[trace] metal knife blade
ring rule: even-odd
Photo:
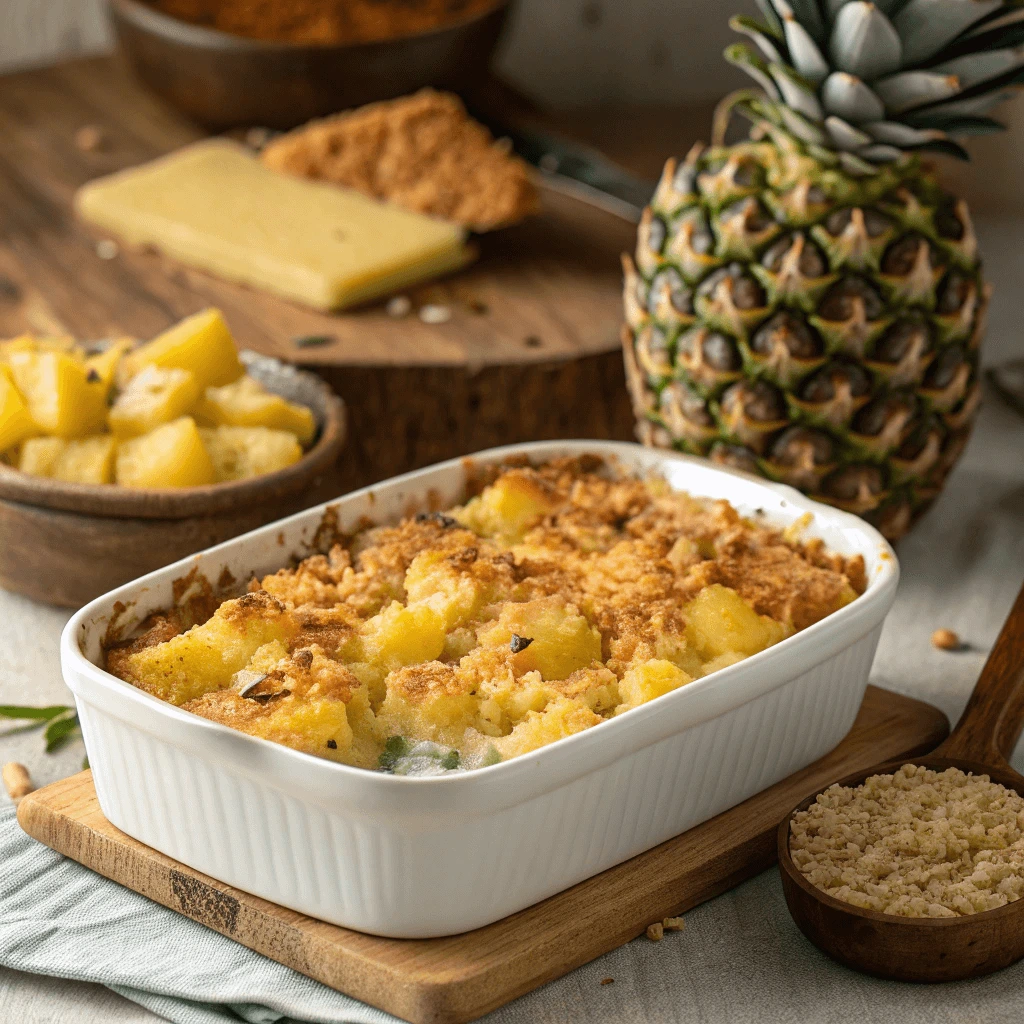
[[[494,132],[510,139],[515,153],[540,170],[547,186],[570,194],[634,223],[639,221],[641,213],[653,194],[655,183],[636,177],[587,144],[550,132],[530,127],[515,127],[505,124],[495,124],[491,121]]]

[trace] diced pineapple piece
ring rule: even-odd
[[[558,691],[542,680],[539,671],[530,671],[518,679],[501,677],[488,679],[483,689],[486,699],[481,704],[481,714],[505,731],[522,721],[528,713],[541,711],[560,696]]]
[[[492,588],[465,572],[461,572],[444,551],[430,550],[416,556],[410,564],[404,580],[405,589],[409,602],[426,602],[443,616],[447,630],[452,630],[473,619],[485,603],[493,599]]]
[[[316,422],[311,409],[288,401],[279,395],[268,392],[258,381],[247,374],[231,384],[207,388],[197,409],[197,421],[208,425],[259,426],[293,433],[304,446],[313,440],[316,430]]]
[[[112,432],[121,438],[139,436],[188,413],[199,399],[199,388],[194,376],[190,371],[177,368],[165,368],[150,364],[133,377],[115,401],[108,414],[108,423]]]
[[[766,616],[760,616],[735,590],[715,583],[702,589],[686,608],[687,620],[687,636],[704,658],[713,659],[730,652],[748,656],[758,652],[786,637],[786,626]]]
[[[132,377],[148,365],[188,370],[193,373],[201,391],[207,388],[225,385],[237,379],[243,372],[233,337],[219,310],[208,309],[185,319],[156,338],[131,352],[125,359],[125,372],[127,377]]]
[[[17,350],[10,353],[8,359],[16,385],[24,399],[33,422],[41,432],[60,437],[80,437],[100,432],[104,429],[107,409],[106,394],[101,383],[89,380],[84,365],[70,355],[58,352],[38,352]]]
[[[480,698],[471,692],[473,684],[458,675],[454,667],[433,661],[408,666],[390,673],[386,680],[387,695],[377,713],[378,733],[385,738],[392,735],[404,735],[456,746],[467,729],[475,725]]]
[[[602,719],[580,701],[564,698],[560,698],[550,703],[545,710],[540,712],[532,711],[517,725],[508,736],[492,739],[493,744],[504,759],[521,755],[601,723]]]
[[[0,364],[0,452],[4,452],[19,444],[36,432],[37,428],[29,412],[27,405],[15,386],[12,372],[6,364]]]
[[[189,417],[181,417],[146,434],[120,443],[117,450],[115,468],[115,482],[124,486],[142,488],[174,488],[207,485],[215,481],[214,466],[194,421]]]
[[[482,536],[498,538],[509,543],[519,542],[527,531],[558,506],[558,500],[535,474],[527,470],[510,470],[502,475],[494,484],[484,489],[480,496],[471,500],[456,516],[462,524]]]
[[[179,705],[210,691],[229,687],[234,674],[244,668],[259,648],[275,640],[287,641],[297,633],[297,625],[281,604],[264,592],[258,591],[223,603],[210,619],[167,641],[131,654],[123,662],[125,673],[131,683],[164,700]]]
[[[214,428],[200,428],[200,434],[212,460],[217,481],[238,480],[274,472],[297,462],[302,456],[302,449],[294,435],[288,432],[261,427],[239,427],[222,426]]]
[[[88,438],[68,440],[50,437],[29,438],[22,446],[18,468],[28,474],[53,478],[64,481],[88,484],[107,484],[112,482],[116,441],[111,435],[96,435]]]
[[[619,684],[619,692],[623,702],[619,710],[626,710],[661,696],[690,682],[693,678],[673,663],[662,659],[654,659],[644,663],[632,666],[627,670]]]
[[[57,463],[67,443],[64,439],[53,437],[36,437],[26,440],[21,447],[17,464],[20,471],[34,476],[45,477],[53,477]]]
[[[84,363],[88,381],[101,385],[107,397],[118,377],[118,369],[126,353],[132,349],[133,341],[124,337],[111,342],[104,351],[86,358]]]
[[[264,719],[254,724],[252,734],[319,756],[341,761],[351,748],[353,735],[348,719],[346,703],[336,699],[318,699],[314,697],[301,702],[286,700]]]
[[[436,660],[443,649],[446,635],[444,619],[436,610],[424,604],[405,606],[394,600],[389,606],[365,622],[361,629],[365,660],[388,669]]]
[[[516,656],[516,667],[523,672],[538,671],[544,680],[561,680],[601,659],[602,653],[601,633],[572,607],[555,596],[516,604],[506,604],[494,625],[479,633],[480,643],[490,647],[510,646],[514,634],[520,637],[519,645],[527,642]]]

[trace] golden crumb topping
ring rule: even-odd
[[[368,526],[343,542],[251,584],[249,594],[223,602],[207,620],[188,628],[175,613],[153,617],[140,637],[107,650],[109,671],[196,714],[316,754],[357,765],[415,772],[474,766],[512,757],[599,723],[764,649],[844,606],[867,587],[863,558],[847,559],[766,523],[743,518],[730,504],[673,491],[660,479],[636,479],[588,457],[490,469],[476,482],[474,495],[460,507],[410,517],[393,526]]]
[[[538,210],[539,200],[528,166],[504,144],[493,139],[485,127],[470,118],[458,97],[426,88],[408,97],[373,104],[307,124],[271,142],[262,152],[262,161],[276,171],[353,188],[373,198],[389,201],[412,211],[455,222],[475,231],[487,231],[519,221]]]

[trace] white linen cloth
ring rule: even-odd
[[[13,806],[0,809],[0,965],[28,972],[100,983],[176,1024],[222,1024],[240,1019],[255,1024],[270,1024],[285,1019],[324,1024],[401,1024],[396,1017],[354,1000],[99,875],[30,838],[17,823]]]

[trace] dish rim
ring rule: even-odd
[[[96,598],[73,615],[62,632],[60,644],[62,669],[71,691],[76,692],[68,677],[76,670],[113,697],[135,703],[141,712],[155,714],[199,735],[204,734],[280,760],[281,767],[307,772],[308,780],[319,772],[325,784],[350,781],[353,786],[387,787],[393,791],[444,787],[450,797],[479,781],[510,777],[548,768],[553,786],[564,784],[556,762],[571,760],[571,753],[594,736],[608,737],[605,748],[622,748],[603,760],[608,765],[628,752],[660,741],[658,737],[637,745],[627,743],[629,735],[643,729],[647,720],[666,710],[701,698],[710,688],[707,681],[735,680],[733,692],[753,691],[731,707],[737,707],[788,682],[854,643],[876,626],[873,607],[882,602],[887,608],[900,577],[899,563],[891,546],[873,526],[853,514],[816,502],[790,487],[738,470],[716,466],[702,458],[626,442],[590,440],[556,440],[505,445],[448,460],[392,477],[278,520],[175,562]],[[85,656],[79,643],[102,623],[107,623],[115,603],[130,604],[147,584],[159,585],[165,577],[182,577],[202,561],[264,533],[280,532],[284,526],[371,495],[385,487],[398,490],[425,476],[475,463],[488,465],[512,456],[525,455],[532,460],[589,453],[605,457],[641,453],[647,470],[655,474],[665,461],[694,464],[711,473],[734,477],[760,486],[797,510],[791,522],[808,512],[825,515],[878,546],[878,564],[864,593],[847,605],[769,648],[587,729],[494,765],[433,776],[403,776],[336,762],[236,730],[188,712],[142,690],[99,667]],[[799,672],[789,668],[795,652],[804,652]],[[758,669],[768,669],[759,674],[779,677],[769,686],[758,678]],[[823,653],[808,660],[816,639]],[[593,770],[584,765],[578,775]],[[136,722],[134,727],[152,732]],[[694,726],[706,718],[694,718]]]

